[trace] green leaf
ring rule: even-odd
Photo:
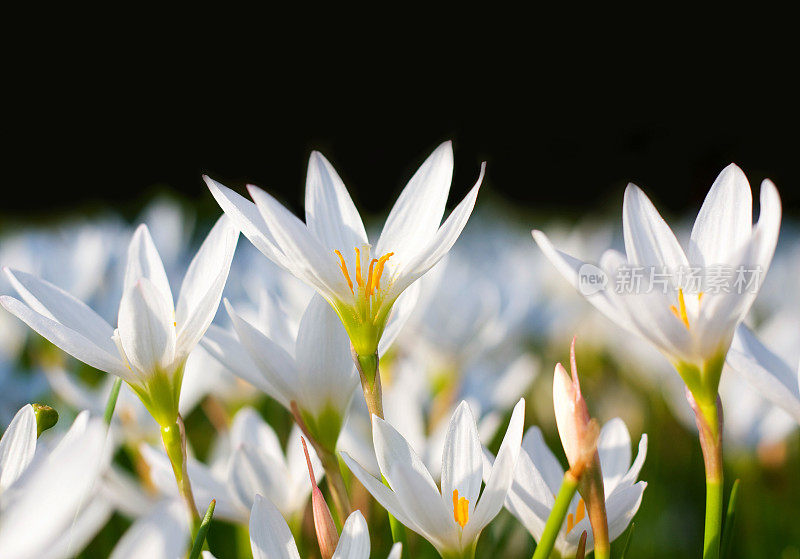
[[[629,530],[628,528],[628,533],[619,559],[624,559],[627,554],[632,539],[632,535],[635,528],[635,523],[631,523]]]
[[[729,499],[723,530],[721,549],[721,557],[724,559],[729,557],[732,544],[736,515],[736,508],[738,500],[738,492],[740,480],[736,479],[732,487]]]
[[[198,559],[202,551],[213,514],[215,508],[216,500],[213,498],[197,531],[197,533],[188,559]]]

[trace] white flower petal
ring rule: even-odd
[[[269,456],[279,459],[283,459],[283,452],[278,438],[271,426],[264,421],[255,409],[246,405],[235,414],[230,429],[230,446],[235,449],[244,444],[248,444]]]
[[[249,527],[250,531],[251,547],[254,559],[301,559],[292,535],[286,522],[274,504],[260,495],[256,495],[254,504],[251,513]]]
[[[36,447],[37,435],[37,423],[33,408],[30,404],[26,404],[17,412],[0,440],[0,494],[18,479],[32,461]]]
[[[36,312],[63,325],[90,340],[99,347],[112,354],[116,354],[116,347],[112,341],[113,329],[107,322],[85,304],[65,291],[50,283],[29,274],[5,268],[6,276],[25,302]]]
[[[127,292],[142,278],[148,279],[155,287],[171,311],[175,310],[172,294],[164,267],[161,259],[146,225],[141,224],[136,230],[129,244],[123,289],[123,293]]]
[[[212,229],[190,264],[182,284],[175,313],[175,319],[178,330],[177,346],[179,350],[178,358],[187,356],[204,334],[216,314],[237,244],[239,232],[233,225],[232,221],[223,214]]]
[[[230,480],[232,490],[242,505],[249,510],[253,505],[256,494],[264,495],[278,507],[285,515],[291,504],[288,499],[290,489],[287,485],[287,473],[285,465],[273,457],[251,445],[245,444],[236,449],[231,459]]]
[[[452,143],[448,141],[440,145],[426,160],[410,180],[395,203],[386,221],[376,248],[376,253],[381,254],[394,251],[399,259],[408,260],[425,248],[432,242],[441,224],[452,179],[453,167]]]
[[[451,249],[463,230],[473,210],[480,187],[485,174],[485,163],[483,163],[477,182],[464,198],[452,212],[436,233],[434,237],[427,245],[423,247],[408,261],[399,265],[397,269],[393,274],[397,279],[390,289],[395,293],[399,293],[437,263]]]
[[[580,282],[582,269],[588,269],[590,265],[556,249],[546,235],[542,231],[533,230],[531,235],[546,257],[565,279],[576,289],[594,306],[615,324],[628,331],[632,330],[625,312],[617,308],[612,300],[608,297],[607,290],[614,286],[608,286],[595,292],[591,292],[582,289]],[[592,266],[591,269],[601,271],[599,268]]]
[[[370,541],[368,529],[366,521],[360,511],[356,509],[347,519],[344,526],[335,551],[333,555],[333,559],[369,559],[370,547]]]
[[[149,279],[142,277],[124,293],[119,308],[118,328],[121,343],[126,355],[132,366],[145,374],[152,374],[158,371],[169,372],[175,356],[176,340],[176,331],[171,303],[166,301],[161,293]]]
[[[401,559],[402,553],[402,543],[395,543],[392,547],[388,556],[387,559]]]
[[[294,359],[281,347],[267,338],[255,327],[236,313],[226,299],[226,308],[241,343],[270,385],[274,386],[285,402],[302,401],[301,395],[295,391],[295,381],[297,374]]]
[[[482,462],[482,450],[474,417],[466,401],[462,401],[455,411],[450,421],[444,443],[442,462],[441,493],[446,507],[452,508],[453,490],[458,490],[459,498],[466,498],[469,502],[468,506],[469,514],[473,511],[477,502],[480,491],[483,471]]]
[[[522,449],[530,458],[533,463],[541,474],[552,495],[556,494],[560,488],[565,471],[555,456],[546,444],[539,426],[532,426],[527,431],[522,441]]]
[[[100,419],[93,419],[80,429],[74,430],[68,444],[60,444],[44,459],[34,461],[23,476],[12,486],[3,493],[0,529],[0,547],[5,557],[39,557],[69,528],[79,510],[87,503],[87,499],[101,469],[105,463],[107,430]]]
[[[126,366],[116,353],[113,355],[79,333],[34,311],[20,301],[8,296],[1,296],[0,303],[4,308],[24,322],[35,331],[61,349],[81,361],[102,371],[116,375],[131,383],[137,383],[137,378]]]
[[[644,490],[648,484],[644,481],[640,481],[634,485],[618,491],[606,500],[606,504],[610,542],[613,541],[623,533],[638,510],[641,503]]]
[[[521,399],[514,408],[507,430],[502,442],[488,480],[475,509],[474,514],[464,529],[464,536],[467,541],[472,541],[479,535],[481,530],[498,514],[502,507],[514,478],[514,474],[520,450],[523,430],[524,420],[525,400]]]
[[[190,528],[183,503],[176,498],[168,502],[163,502],[153,506],[150,513],[136,520],[117,543],[110,555],[110,559],[133,559],[144,557],[151,559],[173,559],[186,555],[191,535]]]
[[[313,151],[310,157],[306,183],[305,210],[307,227],[320,243],[330,250],[350,251],[355,247],[359,247],[368,242],[366,233],[360,216],[345,186],[333,167],[321,153]]]
[[[521,452],[519,457],[512,484],[506,499],[505,506],[523,525],[537,542],[542,534],[554,502],[554,496],[538,469],[527,452]]]
[[[622,478],[617,486],[616,491],[633,484],[637,478],[645,461],[648,445],[648,439],[647,434],[643,434],[639,442],[637,455],[633,463],[628,471]],[[611,495],[607,491],[606,496]]]
[[[401,331],[403,327],[412,315],[417,306],[421,287],[419,283],[414,283],[404,290],[394,303],[387,323],[378,345],[378,354],[382,356],[386,353]]]
[[[297,337],[295,353],[297,369],[296,381],[298,392],[303,395],[303,402],[310,412],[321,412],[326,405],[332,405],[344,416],[354,391],[359,382],[350,352],[350,341],[341,321],[328,302],[317,294],[312,298],[301,319]]]
[[[742,170],[734,164],[730,164],[717,177],[707,195],[692,230],[689,248],[689,261],[696,266],[707,266],[727,263],[729,256],[742,248],[748,241],[752,233],[752,198],[750,186]]]
[[[737,329],[732,346],[727,355],[726,362],[731,368],[757,390],[759,394],[791,415],[800,424],[800,390],[791,366],[776,355],[760,342],[757,337],[743,324]]]
[[[632,265],[662,267],[667,267],[669,271],[674,272],[682,266],[688,266],[688,262],[684,252],[672,231],[657,211],[647,196],[635,185],[629,184],[625,191],[623,207],[623,230],[627,259]]]
[[[631,463],[631,440],[627,427],[621,418],[613,418],[603,425],[597,444],[597,450],[599,455],[604,483],[605,493],[610,495],[628,471]]]
[[[254,186],[249,186],[248,190],[283,254],[279,263],[289,269],[295,275],[308,283],[327,298],[336,297],[346,299],[351,296],[350,290],[340,269],[337,256],[320,243],[303,222],[267,193]]]
[[[203,178],[215,199],[223,210],[234,222],[239,229],[251,242],[256,248],[271,260],[281,267],[285,267],[283,255],[264,221],[255,204],[218,182],[204,175]]]
[[[267,380],[244,347],[235,335],[213,324],[206,333],[205,337],[200,341],[200,345],[215,359],[230,370],[235,375],[250,383],[276,400],[285,407],[289,408],[289,400]]]
[[[431,540],[431,535],[416,522],[412,517],[413,512],[407,513],[403,507],[395,492],[384,484],[365,469],[346,452],[341,452],[340,454],[345,463],[353,474],[386,511],[396,518],[401,523],[421,535],[427,539]]]

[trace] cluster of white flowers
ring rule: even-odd
[[[474,557],[481,534],[505,507],[542,548],[570,558],[593,550],[602,559],[639,510],[647,483],[637,480],[647,453],[647,434],[642,434],[634,461],[626,418],[639,431],[638,415],[625,406],[583,400],[572,341],[571,374],[557,364],[551,393],[540,370],[577,335],[579,351],[606,350],[624,371],[662,392],[676,416],[701,434],[709,483],[717,482],[714,458],[725,447],[738,452],[778,444],[800,425],[800,327],[798,233],[787,226],[778,246],[781,210],[777,189],[769,180],[761,185],[759,221],[753,226],[751,188],[739,167],[729,165],[713,184],[684,248],[640,188],[630,184],[624,195],[622,231],[625,253],[603,249],[616,243],[615,227],[595,222],[534,232],[479,209],[471,219],[484,173],[443,222],[453,170],[452,146],[445,142],[428,157],[399,196],[374,244],[340,177],[321,153],[311,153],[302,221],[262,189],[248,186],[252,202],[207,176],[209,190],[224,212],[195,252],[195,217],[176,204],[161,200],[147,210],[134,230],[113,217],[47,230],[23,230],[1,236],[0,321],[0,424],[8,426],[0,442],[0,558],[70,557],[81,551],[117,513],[134,522],[114,546],[112,557],[183,557],[190,551],[202,513],[214,500],[213,518],[248,529],[255,558],[300,557],[305,512],[312,509],[321,557],[369,558],[371,501],[388,511],[395,544],[378,556],[405,557],[403,525],[429,542],[442,557]],[[758,269],[761,280],[746,290],[689,290],[672,274],[663,274],[656,290],[642,274],[643,288],[620,290],[602,282],[586,289],[587,270],[610,278],[624,268],[675,270],[713,266]],[[203,460],[196,458],[186,417],[201,414],[215,433]],[[569,467],[566,471],[542,436],[555,418]],[[48,432],[50,411],[27,403],[47,400],[63,417],[58,426]],[[328,484],[328,503],[309,497],[318,493],[308,471]],[[733,413],[718,417],[718,397]],[[12,314],[42,336],[31,337]],[[70,360],[41,337],[87,366]],[[600,427],[589,412],[608,420]],[[590,311],[581,295],[605,316]],[[239,231],[251,242],[238,244]]]

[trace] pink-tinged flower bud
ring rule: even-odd
[[[322,493],[317,484],[311,463],[305,439],[301,437],[301,440],[306,458],[310,477],[312,485],[312,507],[316,533],[322,559],[331,559],[337,547],[339,536],[330,511]]]
[[[594,457],[599,430],[596,421],[591,420],[586,403],[582,396],[577,371],[575,356],[575,339],[573,339],[570,353],[571,377],[560,363],[556,365],[554,374],[553,393],[554,407],[558,431],[571,469],[576,476],[580,476],[586,466],[590,464]]]

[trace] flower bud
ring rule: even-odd
[[[37,438],[45,431],[51,428],[57,423],[59,416],[56,410],[49,406],[37,403],[32,405],[35,414],[37,425]]]
[[[557,426],[563,447],[573,473],[578,477],[594,458],[599,430],[598,423],[590,418],[586,403],[582,396],[578,376],[575,355],[575,339],[573,339],[570,353],[571,377],[560,363],[556,365],[554,374],[553,393],[554,407]]]
[[[312,507],[316,533],[322,559],[331,559],[337,547],[339,536],[330,511],[322,493],[317,485],[305,439],[301,438],[302,443],[307,462],[310,478],[312,485]]]

